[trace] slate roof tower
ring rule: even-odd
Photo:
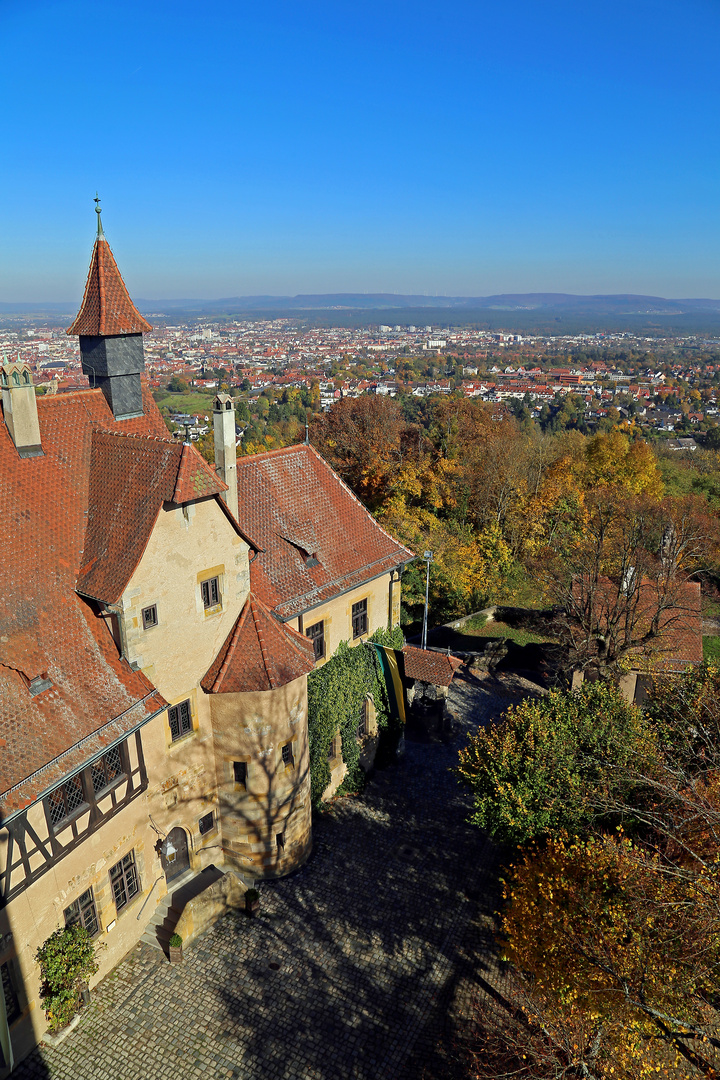
[[[81,309],[66,333],[79,336],[83,372],[90,378],[91,386],[101,388],[116,420],[129,419],[143,414],[143,407],[140,375],[145,370],[142,334],[152,330],[150,324],[140,315],[130,297],[103,231],[99,201],[96,196],[97,232]]]

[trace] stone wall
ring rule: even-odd
[[[191,941],[230,910],[244,909],[246,887],[233,871],[229,871],[186,904],[174,931],[182,937],[184,945]]]

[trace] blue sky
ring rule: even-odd
[[[510,291],[625,292],[720,298],[720,86],[715,65],[720,23],[719,0],[471,0],[354,0],[267,0],[262,3],[146,0],[0,0],[0,300],[62,300],[80,297],[93,237],[93,195],[100,190],[105,231],[133,295],[144,298],[201,297],[329,291],[381,291],[476,295]]]

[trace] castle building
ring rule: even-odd
[[[242,882],[286,874],[307,860],[312,848],[306,676],[345,640],[361,643],[375,628],[398,626],[401,569],[413,556],[382,529],[311,446],[301,445],[235,461],[234,405],[221,393],[214,406],[215,470],[190,445],[172,439],[144,383],[143,334],[151,329],[132,303],[99,222],[98,229],[80,312],[67,333],[78,334],[88,391],[36,398],[28,367],[17,363],[0,366],[3,418],[0,428],[0,971],[0,1078],[30,1050],[45,1029],[35,951],[57,926],[79,922],[101,943],[99,979],[141,938],[158,906],[177,886],[211,869],[238,874]]]

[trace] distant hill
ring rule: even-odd
[[[138,308],[151,318],[182,321],[206,318],[258,317],[294,317],[314,325],[367,326],[380,323],[446,326],[474,324],[485,328],[556,334],[585,332],[620,331],[665,335],[720,332],[720,300],[696,298],[674,299],[633,294],[583,295],[560,293],[512,293],[478,297],[410,295],[386,293],[341,293],[333,294],[299,294],[295,296],[248,296],[213,299],[190,299],[136,300]],[[59,323],[72,318],[79,307],[79,300],[60,303],[0,303],[0,318],[56,319]]]

